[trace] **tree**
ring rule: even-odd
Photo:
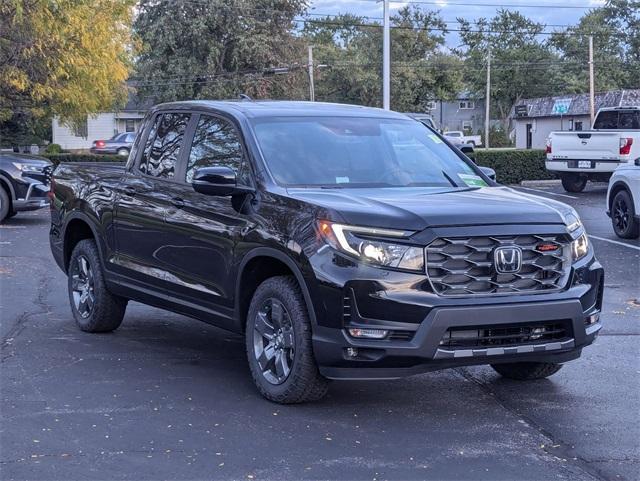
[[[423,111],[430,100],[453,98],[461,88],[461,64],[455,57],[444,52],[446,26],[437,12],[425,12],[418,8],[404,7],[391,18],[392,82],[392,109],[400,111]],[[316,47],[316,57],[320,63],[329,65],[330,69],[321,72],[316,83],[317,98],[321,100],[353,103],[365,105],[380,106],[382,94],[382,25],[375,23],[366,23],[364,18],[346,14],[308,22],[303,31],[304,41]]]
[[[80,121],[90,114],[113,109],[114,104],[125,101],[127,92],[124,82],[128,75],[131,51],[130,26],[134,0],[4,0],[0,4],[0,69],[0,122],[10,122],[0,127],[5,133],[11,124],[29,122],[36,124],[44,117],[56,115],[69,122]]]
[[[462,48],[457,50],[464,59],[466,70],[465,80],[475,94],[483,98],[485,97],[487,59],[490,51],[492,64],[491,77],[491,108],[506,128],[512,106],[519,102],[522,98],[543,96],[558,92],[558,86],[561,82],[560,73],[557,67],[558,57],[554,55],[549,46],[538,40],[539,34],[544,31],[545,26],[529,19],[517,12],[501,9],[493,19],[480,18],[473,23],[463,19],[458,19],[461,29]]]
[[[254,96],[277,98],[291,95],[291,90],[299,86],[303,74],[269,77],[263,75],[263,70],[293,63],[302,56],[302,49],[292,34],[294,19],[303,13],[306,7],[306,0],[142,0],[139,4],[139,12],[133,27],[142,44],[142,50],[136,64],[136,77],[139,91],[142,95],[151,96],[160,101],[210,98],[215,99],[237,97],[240,92]]]
[[[611,0],[603,7],[589,11],[580,20],[578,24],[552,36],[549,43],[558,53],[565,63],[564,74],[568,80],[567,91],[578,93],[588,91],[589,81],[589,72],[587,67],[588,53],[588,36],[592,35],[594,39],[595,91],[603,91],[624,88],[637,88],[640,84],[639,78],[640,74],[640,2],[625,0]]]

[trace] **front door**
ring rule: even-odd
[[[532,146],[532,124],[528,123],[526,125],[526,148],[531,150]]]
[[[168,112],[157,114],[152,124],[140,159],[126,175],[119,189],[115,211],[115,229],[116,253],[114,257],[115,271],[121,274],[139,287],[149,287],[153,289],[166,287],[166,265],[162,260],[162,253],[170,239],[167,235],[165,217],[173,202],[172,189],[179,175],[182,147],[190,118],[190,114]]]
[[[221,314],[230,313],[233,308],[235,289],[235,269],[236,245],[254,225],[249,214],[242,204],[250,200],[245,196],[238,198],[211,196],[197,193],[190,184],[196,168],[211,166],[227,166],[235,169],[238,185],[251,186],[253,182],[239,132],[229,120],[202,112],[197,120],[190,150],[185,156],[186,166],[181,179],[183,187],[179,193],[179,201],[168,210],[166,218],[167,229],[172,240],[165,253],[175,292],[188,301],[196,300],[206,303],[208,308]]]

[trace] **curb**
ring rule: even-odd
[[[560,185],[561,181],[558,179],[554,179],[550,180],[525,180],[521,181],[520,185],[523,186],[537,186],[535,185],[544,186],[551,186]]]

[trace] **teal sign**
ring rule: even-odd
[[[557,99],[554,103],[553,109],[552,110],[552,114],[557,115],[563,115],[568,113],[572,100],[573,99]]]

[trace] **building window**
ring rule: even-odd
[[[466,100],[463,100],[459,101],[459,109],[470,110],[468,109],[473,109],[475,108],[475,104],[474,101]]]
[[[583,129],[583,122],[581,121],[575,121],[574,124],[574,130],[577,131],[582,131]]]
[[[125,132],[134,132],[136,131],[135,120],[133,119],[126,119],[125,122]]]
[[[72,124],[73,135],[77,137],[81,137],[86,139],[88,136],[88,126],[87,119],[86,119],[78,123],[73,122],[75,123]]]
[[[433,100],[429,101],[428,100],[426,107],[427,110],[432,111],[436,109],[437,107],[437,101]]]
[[[469,120],[465,120],[463,121],[462,122],[462,130],[471,132],[473,129],[473,121]]]

